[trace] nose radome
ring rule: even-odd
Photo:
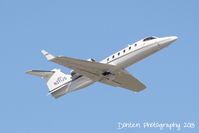
[[[166,37],[160,38],[160,42],[158,43],[161,48],[166,47],[178,39],[178,37],[176,36],[169,36],[171,37]]]
[[[167,37],[166,40],[167,43],[170,44],[177,40],[179,38],[176,36],[169,36],[171,37]]]
[[[169,37],[172,42],[177,40],[179,38],[176,36],[173,36]]]

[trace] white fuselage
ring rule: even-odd
[[[123,69],[137,62],[154,53],[167,46],[176,40],[177,38],[176,36],[172,36],[170,37],[159,38],[153,37],[149,37],[141,40],[132,44],[127,47],[108,57],[101,61],[100,63],[115,65],[115,70]],[[84,76],[81,76],[81,77],[77,79],[72,81],[68,87],[68,92],[77,90],[85,87],[95,82],[95,81],[92,80]]]

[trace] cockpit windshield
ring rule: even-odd
[[[144,41],[148,41],[149,40],[156,39],[158,37],[150,36],[152,37],[148,37],[144,39],[142,40]]]

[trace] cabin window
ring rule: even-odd
[[[107,58],[107,63],[109,60],[109,58]]]
[[[114,55],[111,57],[114,58]]]
[[[133,45],[136,47],[137,45],[138,44]]]
[[[118,57],[120,54],[120,52],[118,52]]]
[[[125,53],[125,50],[123,50],[123,53]]]
[[[130,45],[129,50],[131,50],[131,46]]]

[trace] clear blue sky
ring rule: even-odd
[[[155,0],[123,0],[118,1],[114,0],[87,1],[45,0],[0,0],[0,22],[1,70],[0,119],[0,132],[5,133],[34,133],[39,132],[58,133],[78,133],[82,132],[89,133],[100,133],[105,132],[109,133],[150,132],[161,132],[157,129],[129,129],[117,130],[117,122],[174,122],[178,123],[189,122],[194,122],[197,126],[193,129],[182,129],[179,133],[195,133],[199,131],[199,81],[198,83],[199,67],[199,46],[198,42],[199,34],[199,1],[195,0],[184,1],[180,0],[169,0],[165,1]],[[23,72],[32,69],[50,70],[54,68],[60,68],[67,73],[71,70],[46,61],[39,51],[45,49],[56,55],[61,55],[83,59],[94,58],[98,61],[125,47],[130,43],[151,35],[162,37],[166,36],[177,35],[179,39],[167,48],[128,68],[130,72],[147,86],[147,89],[139,93],[135,93],[121,88],[117,88],[98,83],[78,91],[66,95],[58,99],[54,99],[50,96],[46,96],[48,90],[44,81],[37,77],[27,75]],[[162,132],[178,132],[175,130],[165,130]]]

